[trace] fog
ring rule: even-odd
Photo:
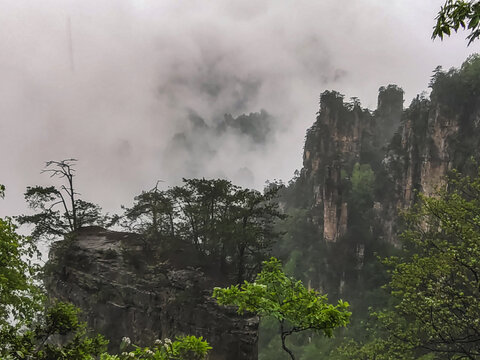
[[[378,88],[393,82],[405,90],[406,107],[417,93],[426,90],[432,70],[437,66],[459,66],[468,55],[478,50],[477,43],[467,48],[464,32],[442,42],[430,39],[435,16],[444,0],[234,0],[185,1],[179,0],[105,0],[51,1],[1,0],[0,20],[0,182],[7,186],[6,198],[0,202],[0,216],[14,215],[27,211],[22,195],[27,185],[50,184],[53,180],[40,172],[47,160],[78,158],[76,186],[84,199],[97,203],[110,212],[120,211],[120,204],[130,205],[135,194],[154,186],[158,179],[166,187],[179,183],[183,177],[225,177],[241,185],[261,189],[267,179],[290,179],[295,169],[301,168],[303,143],[306,130],[314,122],[320,93],[333,88],[350,97],[359,97],[363,106],[375,109]],[[226,113],[235,116],[263,111],[268,115],[270,129],[261,142],[228,126],[217,130]]]

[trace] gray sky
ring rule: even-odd
[[[109,211],[119,211],[121,204],[130,205],[134,195],[153,186],[157,179],[165,180],[164,186],[174,185],[187,176],[226,177],[243,185],[261,188],[266,179],[290,179],[294,170],[300,168],[305,131],[314,121],[320,92],[334,88],[349,97],[358,96],[365,107],[375,108],[379,86],[396,83],[406,91],[406,107],[416,94],[426,89],[432,71],[437,65],[458,67],[468,55],[479,50],[476,42],[467,49],[464,32],[442,42],[430,40],[434,17],[444,0],[99,0],[0,0],[0,180],[7,188],[7,198],[0,202],[0,217],[25,212],[23,193],[27,185],[49,184],[52,180],[40,173],[45,161],[77,157],[77,187],[85,200],[96,202]],[[275,120],[267,143],[260,146],[232,131],[218,135],[211,131],[196,132],[188,118],[193,113],[211,127],[228,112],[235,116],[265,109]],[[193,146],[172,146],[174,134],[184,132]],[[73,50],[73,72],[69,50],[67,18],[70,18]]]

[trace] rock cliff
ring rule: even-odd
[[[69,301],[81,308],[85,319],[91,328],[111,339],[110,347],[113,351],[117,350],[122,336],[129,336],[135,344],[145,345],[151,343],[157,338],[174,337],[181,334],[201,336],[208,340],[213,348],[209,360],[244,360],[257,358],[257,340],[258,318],[241,316],[233,310],[218,306],[211,296],[213,287],[223,285],[222,280],[197,267],[194,254],[189,253],[187,249],[179,249],[167,256],[157,256],[154,249],[145,250],[145,243],[141,236],[135,234],[109,231],[98,227],[89,227],[80,230],[69,239],[55,243],[50,252],[50,258],[47,268],[46,286],[50,297]]]
[[[307,132],[304,154],[304,165],[302,171],[302,175],[312,194],[316,222],[321,225],[323,237],[326,241],[333,242],[347,234],[349,207],[349,181],[356,163],[363,163],[368,164],[375,169],[379,168],[382,149],[393,134],[394,130],[400,125],[403,103],[403,90],[391,84],[386,88],[381,88],[378,100],[378,109],[373,113],[367,109],[362,109],[357,99],[353,99],[352,103],[345,103],[342,95],[336,92],[324,92],[320,99],[320,109],[315,123]]]
[[[312,195],[312,206],[317,215],[316,220],[322,229],[323,239],[334,242],[347,233],[351,190],[351,178],[355,163],[368,164],[374,171],[376,186],[371,208],[386,210],[405,208],[413,203],[417,192],[432,194],[438,186],[443,185],[448,172],[454,168],[467,173],[472,166],[469,158],[478,159],[480,142],[480,99],[467,99],[460,105],[453,105],[433,91],[430,99],[418,96],[407,109],[403,110],[403,90],[393,85],[380,89],[377,110],[373,112],[360,108],[356,100],[352,103],[344,103],[343,96],[335,92],[326,92],[322,94],[317,120],[307,133],[304,154],[304,164],[301,175]],[[383,235],[389,242],[396,243],[394,235],[391,231]]]
[[[418,192],[431,194],[444,183],[449,170],[456,169],[467,174],[477,167],[480,154],[480,56],[472,56],[459,68],[446,71],[436,68],[430,86],[432,90],[430,96],[417,96],[407,109],[403,109],[403,91],[395,85],[380,88],[377,109],[373,111],[361,108],[358,99],[354,98],[349,102],[345,102],[342,95],[333,91],[324,92],[320,99],[320,107],[315,123],[307,132],[302,170],[287,192],[291,191],[286,207],[308,209],[310,221],[317,227],[320,258],[305,261],[309,263],[325,263],[313,273],[324,272],[314,283],[319,288],[325,288],[330,294],[341,295],[346,288],[363,291],[367,277],[376,276],[371,265],[368,274],[362,273],[365,263],[374,263],[376,254],[388,244],[398,246],[399,212],[415,203]],[[300,197],[305,200],[301,204],[294,199]],[[324,286],[325,279],[331,282],[331,286]],[[307,281],[316,278],[314,274],[308,276]]]

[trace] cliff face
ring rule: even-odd
[[[321,228],[324,239],[329,242],[334,242],[347,233],[349,213],[349,181],[356,163],[370,164],[371,168],[379,168],[380,153],[387,140],[400,123],[403,103],[403,91],[395,86],[380,89],[378,110],[373,113],[366,109],[362,109],[356,99],[351,103],[344,103],[343,96],[335,92],[326,92],[321,95],[319,112],[315,123],[307,132],[304,154],[304,166],[302,172],[302,176],[312,193],[314,213],[314,218]]]
[[[72,239],[57,242],[51,250],[46,287],[51,297],[69,301],[81,308],[85,319],[90,327],[110,339],[110,348],[115,352],[122,337],[129,336],[135,344],[145,345],[150,344],[157,338],[174,337],[181,334],[203,336],[213,347],[209,360],[244,360],[257,358],[257,340],[258,318],[240,316],[233,310],[218,306],[211,297],[213,287],[221,285],[221,280],[208,275],[199,269],[184,265],[183,257],[195,259],[191,255],[179,251],[171,256],[171,260],[158,262],[153,250],[145,251],[145,243],[141,237],[134,234],[109,231],[96,227],[81,229]]]
[[[316,259],[304,260],[309,263],[323,263],[322,267],[306,276],[307,280],[315,279],[316,287],[325,289],[331,294],[344,296],[344,289],[351,289],[352,295],[381,283],[381,280],[367,284],[370,278],[377,276],[373,264],[379,251],[386,250],[388,245],[398,246],[399,211],[414,204],[418,193],[432,194],[438,186],[444,185],[449,170],[455,169],[468,174],[478,167],[480,152],[480,56],[467,59],[460,69],[443,72],[440,68],[435,71],[430,85],[432,92],[428,99],[422,96],[415,98],[407,109],[403,109],[403,91],[395,85],[380,88],[377,111],[362,109],[356,99],[349,103],[343,102],[343,96],[335,92],[326,92],[322,94],[317,118],[313,126],[307,131],[303,167],[297,179],[287,191],[290,201],[285,207],[308,209],[308,220],[316,225],[321,260]],[[291,200],[300,195],[305,199],[302,204]],[[315,273],[322,273],[316,280]],[[310,250],[302,256],[308,257]]]
[[[395,216],[398,209],[405,208],[413,204],[417,192],[432,194],[437,187],[445,183],[445,177],[452,168],[468,172],[471,167],[469,158],[479,158],[480,132],[480,99],[471,99],[453,108],[433,91],[431,99],[417,97],[406,110],[402,109],[403,91],[395,86],[380,89],[377,111],[363,110],[354,103],[345,104],[341,95],[332,91],[322,94],[320,108],[315,124],[308,130],[304,152],[304,165],[301,176],[311,192],[314,217],[322,230],[323,238],[333,243],[346,234],[348,229],[352,176],[355,163],[368,164],[373,170],[376,181],[371,206],[376,212],[386,211],[379,220],[383,229],[379,235],[392,243],[396,242],[392,227],[388,229],[388,222]]]
[[[447,173],[454,168],[468,173],[473,164],[470,159],[478,159],[479,131],[478,120],[480,116],[480,108],[476,105],[467,109],[460,109],[454,112],[436,99],[429,100],[417,98],[405,112],[402,127],[400,131],[401,137],[399,147],[386,156],[386,163],[395,162],[404,169],[402,174],[393,172],[398,190],[403,189],[398,195],[398,206],[407,207],[415,201],[414,190],[428,194],[432,194],[438,186],[444,184]],[[395,157],[393,161],[391,155]]]

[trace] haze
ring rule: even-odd
[[[129,205],[140,190],[152,188],[160,178],[165,187],[177,184],[184,177],[225,177],[241,185],[261,189],[267,179],[290,180],[295,169],[301,168],[303,142],[306,130],[314,121],[320,92],[334,88],[349,97],[357,96],[365,107],[374,109],[379,86],[395,83],[405,90],[406,107],[417,93],[426,90],[432,70],[438,65],[445,67],[459,66],[468,55],[479,50],[476,43],[467,48],[463,32],[442,42],[430,40],[435,15],[444,0],[283,0],[134,1],[120,0],[42,1],[2,0],[0,17],[0,182],[7,186],[6,199],[0,202],[0,216],[15,215],[26,211],[23,194],[27,185],[52,183],[47,174],[39,174],[45,161],[78,158],[77,187],[83,198],[101,205],[105,210],[119,212],[121,204]],[[228,113],[235,117],[244,113],[259,112],[263,109],[272,117],[272,127],[264,143],[256,143],[248,137],[228,129],[220,134],[210,130]],[[191,117],[203,119],[208,130],[196,131]],[[177,144],[178,133],[185,134],[183,144]]]

